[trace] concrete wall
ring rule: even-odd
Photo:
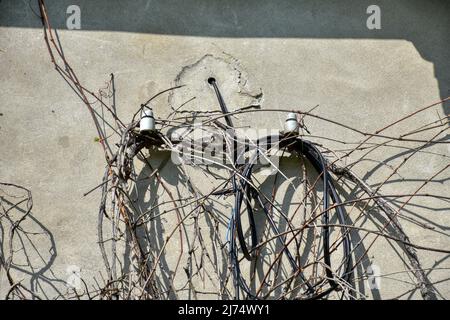
[[[117,107],[123,119],[128,119],[150,95],[173,85],[183,68],[194,64],[208,55],[235,65],[244,72],[248,87],[264,108],[297,108],[306,110],[318,104],[317,114],[372,132],[399,117],[450,95],[450,52],[448,43],[450,4],[446,1],[376,1],[381,9],[382,30],[368,30],[366,9],[373,1],[129,1],[47,1],[50,17],[58,32],[69,61],[87,87],[94,89],[104,86],[110,73],[115,73],[117,90]],[[78,266],[84,279],[91,283],[103,268],[97,244],[97,212],[99,193],[82,196],[101,181],[104,167],[103,156],[88,111],[53,69],[44,42],[36,2],[1,0],[0,6],[0,181],[24,185],[33,192],[35,222],[30,221],[30,227],[47,231],[32,251],[30,265],[16,273],[37,290],[54,297],[57,290],[64,292],[70,266]],[[412,223],[404,222],[412,242],[450,249],[448,204],[419,199],[405,209],[405,214],[433,226],[435,230],[426,232]],[[381,267],[382,273],[396,273],[394,277],[384,279],[381,292],[367,294],[376,298],[418,298],[418,294],[411,284],[411,277],[404,273],[405,266],[385,255],[390,245],[385,242],[374,248],[372,257]],[[405,168],[396,182],[384,187],[384,193],[411,190],[449,162],[448,158],[430,153],[449,155],[448,145],[438,145]],[[442,298],[450,298],[450,287],[447,281],[450,263],[446,254],[419,252],[425,268],[438,268],[428,274]],[[368,162],[357,169],[372,185],[379,182],[389,173],[385,166]],[[243,117],[240,121],[261,128],[280,128],[284,116],[272,115],[265,117]],[[66,30],[66,7],[75,3],[81,7],[81,30]],[[322,135],[343,136],[349,141],[360,138],[344,130],[323,127],[311,119],[310,130]],[[215,101],[212,92],[205,93],[199,83],[205,81],[197,73],[183,78],[206,101]],[[240,106],[255,99],[236,95],[235,86],[226,85],[225,95],[233,106]],[[450,194],[447,172],[442,178],[426,187],[429,193]],[[403,156],[394,150],[389,153],[373,154],[374,160],[386,160],[388,164],[396,163]],[[161,116],[168,113],[170,101],[161,98],[156,107]],[[411,125],[417,126],[436,119],[428,112],[426,117],[416,119]],[[439,115],[449,115],[448,103],[435,109]],[[228,70],[224,66],[219,75],[227,81]],[[222,68],[220,62],[208,63],[209,68]],[[204,108],[205,104],[196,101],[191,107]],[[327,147],[338,148],[338,144],[329,141]],[[400,262],[404,255],[400,252],[396,259]]]

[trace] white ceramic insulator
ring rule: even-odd
[[[297,119],[297,114],[295,113],[289,113],[286,119],[285,124],[285,132],[298,132],[299,130],[299,125]]]
[[[146,108],[142,111],[140,122],[140,132],[147,132],[155,130],[155,121],[152,109]]]

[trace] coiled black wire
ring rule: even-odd
[[[235,198],[235,203],[230,220],[230,257],[235,289],[235,298],[239,299],[239,289],[245,292],[250,299],[259,299],[251,291],[241,273],[235,234],[237,235],[241,251],[247,260],[252,260],[255,256],[256,248],[258,244],[257,233],[251,201],[252,198],[259,204],[265,213],[271,226],[275,233],[279,234],[278,229],[260,194],[251,185],[252,170],[262,154],[261,148],[257,148],[255,154],[250,158],[248,163],[240,169],[241,177],[233,174],[231,179]],[[326,296],[338,287],[334,279],[331,262],[329,216],[330,218],[330,200],[335,206],[335,210],[340,224],[346,224],[345,214],[341,201],[325,164],[324,157],[315,145],[296,136],[270,136],[257,140],[257,147],[264,141],[268,142],[267,151],[270,147],[271,141],[279,141],[279,149],[286,148],[306,157],[321,177],[323,184],[323,237],[325,272],[329,283],[329,289],[318,292],[314,289],[321,283],[314,286],[307,281],[302,272],[298,272],[307,288],[307,299],[318,299]],[[352,266],[350,233],[347,227],[342,227],[341,232],[343,236],[342,240],[344,269],[340,278],[351,286],[351,274]],[[209,78],[208,82],[213,86],[221,109],[224,114],[227,125],[233,129],[233,124],[229,115],[226,105],[214,78]],[[241,210],[244,197],[248,216],[251,239],[250,251],[246,243],[241,221]],[[301,267],[296,262],[288,248],[284,246],[283,250],[286,255],[293,270],[298,271]],[[245,150],[237,157],[237,147],[233,148],[233,162],[236,168],[238,160],[250,149],[246,146]],[[290,220],[280,211],[281,216],[285,219],[290,228]],[[233,131],[232,139],[237,146],[237,138]],[[278,241],[284,242],[284,237],[277,237]]]

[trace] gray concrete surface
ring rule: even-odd
[[[110,73],[115,73],[117,88],[117,107],[123,119],[129,119],[141,103],[153,93],[171,86],[184,67],[194,64],[207,55],[231,60],[244,72],[249,91],[258,95],[263,108],[298,108],[305,110],[320,104],[316,112],[367,131],[374,131],[393,120],[450,95],[449,5],[448,1],[376,1],[381,9],[382,30],[368,30],[366,9],[373,1],[228,1],[119,1],[47,1],[50,17],[59,33],[66,56],[86,86],[93,89],[103,87]],[[34,2],[1,0],[0,8],[0,180],[20,184],[32,190],[34,199],[33,217],[51,234],[39,240],[32,259],[33,270],[17,272],[19,277],[50,298],[58,291],[64,292],[70,266],[79,266],[83,279],[91,283],[103,268],[97,244],[97,208],[100,194],[82,195],[101,181],[104,165],[102,152],[95,140],[96,133],[87,110],[53,69],[48,56]],[[405,209],[406,214],[434,226],[435,230],[425,230],[403,220],[412,242],[450,249],[449,231],[450,221],[448,204],[419,199]],[[370,298],[419,298],[403,265],[404,254],[388,254],[389,244],[385,241],[374,246],[371,258],[379,265],[383,274],[393,274],[384,278],[380,292],[366,292]],[[431,174],[447,164],[448,158],[431,154],[421,154],[401,172],[397,181],[382,188],[385,193],[412,190]],[[441,298],[450,298],[448,255],[420,251],[424,269],[437,268],[428,274]],[[240,123],[262,128],[280,128],[283,122],[283,115],[240,117]],[[380,182],[390,171],[384,166],[368,162],[357,169],[371,185]],[[77,3],[81,9],[81,30],[65,30],[66,7]],[[360,138],[341,129],[321,127],[315,120],[307,123],[312,132],[354,140]],[[450,195],[449,172],[442,179],[427,186],[427,192]],[[225,90],[232,106],[241,106],[250,100],[239,95],[230,84]],[[403,155],[394,150],[373,155],[374,160],[386,160],[390,164],[398,163]],[[204,81],[198,73],[184,76],[193,88],[212,102],[215,97],[204,92],[195,80]],[[170,101],[162,99],[155,106],[162,116],[168,112]],[[408,125],[416,126],[434,120],[436,115],[428,114]],[[437,145],[429,151],[450,155],[447,145]],[[435,109],[438,114],[449,115],[448,104]],[[333,148],[341,147],[330,141],[327,146]],[[205,108],[196,103],[190,107]],[[220,74],[227,76],[226,68]]]

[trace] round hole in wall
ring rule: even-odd
[[[217,81],[216,80],[214,77],[209,77],[207,80],[208,83],[211,84]]]

